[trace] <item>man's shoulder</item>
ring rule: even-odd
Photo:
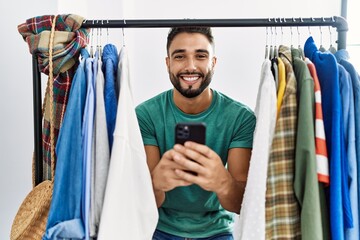
[[[215,90],[213,90],[215,94],[216,94],[219,101],[223,106],[224,107],[226,106],[233,109],[241,109],[250,113],[253,114],[253,112],[251,108],[245,104],[223,93]]]
[[[136,109],[151,109],[152,107],[162,105],[162,103],[166,100],[169,95],[171,91],[172,90],[167,90],[163,92],[147,100],[146,100],[138,105],[137,105]]]

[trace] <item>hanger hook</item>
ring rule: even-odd
[[[266,38],[265,53],[265,59],[269,58],[268,57],[268,27],[266,27]]]
[[[125,32],[124,34],[125,30],[124,32],[124,27],[122,28],[123,40],[123,45],[125,48]],[[126,21],[124,18],[124,25],[126,25]]]
[[[323,39],[322,28],[323,27],[319,26],[320,34],[320,45],[321,47],[323,42],[322,39]]]
[[[109,29],[107,26],[107,43],[109,43]],[[107,20],[107,25],[109,25],[109,20]]]

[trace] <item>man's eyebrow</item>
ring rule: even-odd
[[[175,50],[171,53],[171,57],[172,56],[178,53],[183,53],[187,51],[184,49],[177,49]],[[197,53],[204,53],[209,54],[209,51],[205,49],[198,49],[194,51]]]
[[[209,51],[205,49],[199,49],[195,51],[198,53],[205,53],[209,54]]]
[[[174,50],[171,54],[171,56],[172,56],[178,53],[182,53],[185,52],[185,49],[178,49]]]

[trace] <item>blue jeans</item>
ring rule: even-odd
[[[211,237],[201,238],[188,238],[180,237],[173,235],[157,230],[156,230],[153,236],[153,239],[151,240],[233,240],[233,235],[230,233],[224,233],[216,235]]]

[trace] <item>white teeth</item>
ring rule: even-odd
[[[189,81],[194,81],[198,79],[200,77],[196,76],[198,77],[183,77],[184,80]]]

